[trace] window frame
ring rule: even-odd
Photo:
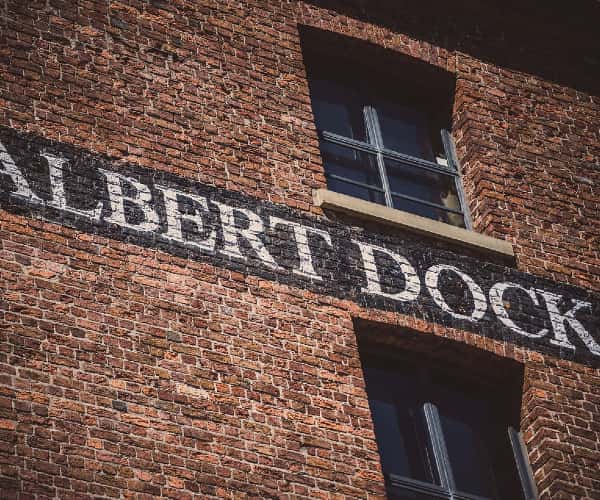
[[[460,215],[464,220],[465,229],[472,230],[472,223],[467,204],[460,173],[460,168],[451,134],[445,129],[440,130],[441,138],[447,162],[447,166],[389,149],[384,146],[377,111],[374,106],[368,104],[363,107],[363,115],[367,137],[371,138],[371,142],[365,142],[324,130],[318,130],[320,140],[326,142],[371,154],[375,156],[382,187],[368,184],[335,174],[328,173],[325,165],[325,175],[327,179],[333,179],[382,193],[387,207],[398,210],[393,203],[393,197],[404,199],[411,202],[431,207],[447,213]],[[452,177],[456,188],[461,210],[452,209],[445,206],[397,192],[391,190],[384,159],[401,162],[412,166]],[[446,222],[439,221],[446,224],[453,225]]]
[[[448,452],[446,447],[445,440],[437,407],[432,402],[426,402],[422,408],[425,419],[427,437],[430,441],[436,472],[440,481],[440,485],[390,473],[387,478],[390,488],[422,494],[432,495],[438,498],[448,500],[491,500],[490,497],[486,497],[464,492],[457,489]],[[525,452],[521,433],[509,425],[507,433],[513,452],[514,458],[525,500],[537,500],[536,488]]]
[[[303,50],[314,121],[317,130],[328,189],[343,194],[342,190],[331,187],[330,179],[363,189],[384,199],[376,202],[370,197],[348,194],[350,196],[406,213],[436,221],[451,226],[473,231],[472,221],[461,177],[461,170],[452,136],[447,129],[450,123],[456,76],[436,66],[400,53],[391,51],[356,40],[309,28],[303,35]],[[445,155],[445,165],[432,160],[415,156],[385,147],[377,110],[382,104],[385,111],[385,101],[392,107],[397,105],[423,113],[427,116],[429,136]],[[320,128],[315,100],[321,95],[314,86],[317,81],[330,82],[350,91],[353,96],[360,99],[353,104],[360,104],[365,137],[357,139]],[[391,190],[385,160],[398,162],[409,168],[416,168],[452,178],[459,206],[457,210],[443,204]],[[375,156],[373,164],[380,178],[381,186],[363,182],[337,174],[328,174],[323,143],[328,143]],[[418,211],[394,207],[393,197],[449,215],[461,216],[462,224],[458,224],[426,215],[420,215]],[[351,53],[355,56],[350,58],[345,55]],[[364,62],[357,66],[357,60]]]
[[[428,400],[427,395],[421,408],[427,445],[431,452],[430,462],[439,484],[390,473],[385,474],[387,493],[399,492],[411,492],[436,498],[450,500],[491,500],[491,498],[458,490],[456,484],[437,406]],[[524,500],[538,500],[537,490],[521,433],[512,426],[506,425],[506,437],[510,445]],[[419,380],[429,379],[432,360],[426,360],[426,366],[423,367],[413,362],[408,361],[402,353],[385,353],[378,349],[368,349],[361,354],[363,371],[367,362],[367,366],[374,367],[380,366],[383,361],[384,367],[391,362],[404,362],[405,366],[410,366]],[[366,389],[367,398],[371,400],[367,382]],[[490,381],[485,381],[484,385],[497,385]],[[466,374],[465,370],[460,370],[462,379]],[[445,365],[443,370],[450,369],[452,365]],[[375,425],[373,430],[377,433]],[[428,382],[426,386],[432,383]]]

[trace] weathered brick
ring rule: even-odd
[[[526,365],[520,420],[541,498],[599,498],[600,376],[596,367],[569,359],[568,353],[547,353],[437,322],[428,316],[373,307],[256,273],[256,263],[228,268],[147,244],[37,218],[21,210],[2,210],[0,221],[0,461],[0,489],[4,498],[166,497],[171,498],[383,498],[385,493],[359,357],[356,320],[385,325],[405,348],[423,353],[429,337],[446,338]],[[545,5],[542,19],[534,2],[442,4],[313,0],[301,2],[155,1],[26,2],[9,0],[0,5],[0,127],[114,158],[115,171],[134,165],[226,191],[240,203],[250,198],[264,211],[276,203],[289,212],[323,221],[337,218],[313,206],[312,190],[325,187],[298,26],[310,26],[355,38],[449,71],[456,78],[452,126],[475,230],[513,242],[516,261],[493,263],[499,281],[519,273],[597,294],[600,289],[598,162],[599,153],[596,8]],[[363,227],[381,240],[413,242],[425,261],[438,251],[478,272],[491,264],[472,252],[341,217],[335,224]],[[530,315],[530,327],[542,328]]]

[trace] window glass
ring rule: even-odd
[[[498,390],[490,397],[489,388],[467,380],[455,379],[444,374],[434,372],[432,376],[432,388],[430,392],[430,398],[438,408],[442,430],[456,486],[459,491],[497,499],[509,498],[517,500],[523,498],[508,435],[508,427],[516,424],[506,409],[512,406],[502,391]]]
[[[482,429],[481,422],[475,422],[460,415],[442,414],[440,416],[444,435],[457,488],[462,491],[488,497],[495,498],[495,487],[496,481],[484,441],[486,436],[485,429]]]
[[[330,132],[346,137],[365,142],[367,137],[364,120],[363,107],[359,101],[357,93],[352,89],[330,80],[317,79],[313,81],[311,85],[313,108],[318,130]]]
[[[417,109],[403,106],[394,105],[389,102],[379,103],[376,107],[384,148],[415,157],[431,161],[435,161],[430,138],[430,127],[425,113]]]
[[[455,180],[453,176],[410,165],[406,163],[385,158],[385,162],[388,179],[392,193],[402,194],[440,205],[449,209],[460,210],[460,203],[457,191]]]
[[[434,500],[439,498],[442,499],[448,499],[450,495],[445,495],[435,496],[431,494],[421,493],[410,491],[402,491],[394,490],[387,495],[388,500]]]
[[[445,210],[430,206],[403,198],[392,195],[393,207],[413,214],[453,225],[458,227],[465,228],[464,217],[460,214],[456,214]]]
[[[385,197],[383,192],[367,188],[343,181],[343,180],[335,178],[328,178],[328,187],[332,190],[339,193],[344,194],[382,205],[385,205]]]
[[[413,166],[407,163],[386,158],[385,165],[393,201],[393,206],[398,209],[460,227],[465,227],[463,214],[451,212],[447,210],[461,210],[456,181],[453,176]],[[399,194],[438,205],[440,208],[434,207],[403,198]]]
[[[501,417],[507,417],[501,408],[497,408],[497,401],[477,392],[468,394],[450,385],[445,385],[437,396],[437,403],[444,437],[457,489],[461,491],[495,499],[509,498],[501,494],[502,484],[511,491],[510,498],[518,499],[523,497],[518,482],[516,467],[510,456],[505,453],[510,447],[508,432],[509,422],[503,422]],[[502,468],[505,469],[503,477],[498,476]],[[512,477],[506,471],[513,471]]]
[[[343,146],[326,141],[322,141],[321,150],[330,189],[352,196],[381,204],[385,203],[381,179],[378,168],[376,156],[350,147]]]
[[[310,89],[313,110],[319,135],[328,188],[334,191],[403,210],[460,227],[465,227],[466,221],[459,200],[458,172],[446,173],[444,167],[448,162],[440,128],[447,122],[448,107],[445,103],[447,99],[439,95],[432,96],[411,78],[402,78],[393,84],[375,70],[361,72],[353,63],[339,63],[323,60],[318,54],[311,54],[312,63],[306,67],[311,76]],[[389,159],[395,151],[419,161],[412,164]],[[438,208],[401,199],[403,195],[438,205]]]
[[[514,427],[519,417],[514,412],[518,405],[503,388],[459,375],[455,370],[443,371],[438,364],[423,363],[413,367],[381,358],[363,360],[366,385],[382,467],[389,486],[390,498],[420,500],[424,498],[451,498],[450,483],[443,483],[437,467],[441,464],[453,480],[458,492],[495,500],[520,500],[524,498],[508,433],[509,425]],[[430,484],[431,497],[421,495],[425,483]],[[434,409],[426,415],[423,409],[427,404]],[[430,444],[434,441],[441,444],[434,450]]]
[[[389,372],[371,367],[367,376],[370,406],[376,431],[376,436],[384,473],[407,477],[431,483],[435,481],[430,459],[429,447],[425,435],[419,402],[414,390],[414,378],[395,373],[391,377]],[[393,385],[393,391],[389,391],[391,385]]]

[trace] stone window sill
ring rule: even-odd
[[[512,258],[514,254],[512,245],[506,241],[426,218],[378,204],[325,189],[318,189],[313,192],[315,205],[322,208],[347,214],[363,219],[372,221],[407,230],[433,238],[439,239],[487,253]]]

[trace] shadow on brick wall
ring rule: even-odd
[[[582,0],[574,3],[564,2],[536,2],[532,0],[462,0],[455,2],[442,2],[438,0],[422,0],[418,2],[403,0],[305,0],[307,3],[355,18],[370,22],[453,51],[457,50],[494,65],[519,71],[587,93],[600,96],[600,39],[597,35],[597,24],[600,17],[600,3],[593,0]]]

